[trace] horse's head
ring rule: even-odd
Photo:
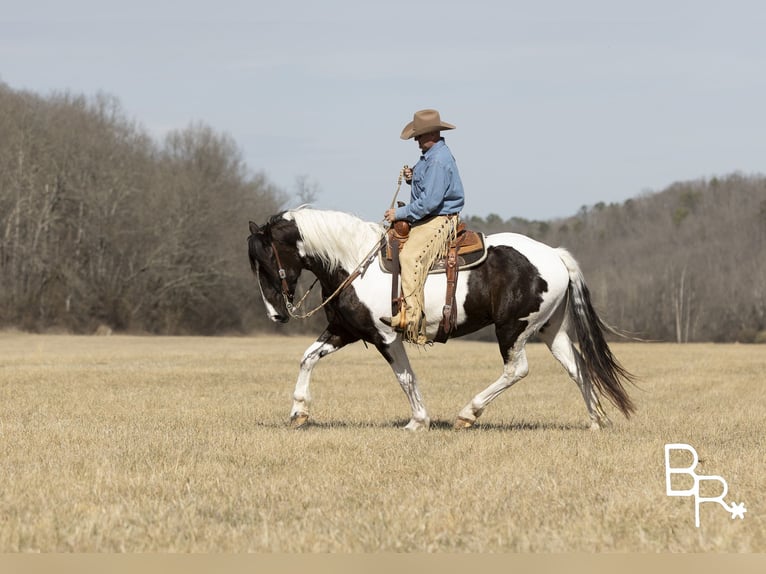
[[[249,257],[252,269],[257,279],[269,318],[276,322],[287,322],[290,317],[287,307],[287,301],[292,303],[297,282],[302,270],[302,260],[298,246],[300,235],[294,222],[285,218],[282,213],[274,216],[262,227],[251,221],[249,225],[250,233],[248,240]]]

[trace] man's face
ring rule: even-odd
[[[415,137],[421,151],[425,153],[428,150],[437,142],[440,140],[440,132],[437,131],[429,133],[420,135]]]

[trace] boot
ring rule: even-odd
[[[393,328],[396,332],[404,332],[407,327],[406,313],[403,307],[396,316],[395,314],[393,317],[380,317],[379,320],[388,326]]]

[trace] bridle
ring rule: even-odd
[[[286,272],[279,256],[279,254],[273,241],[271,242],[271,246],[278,268],[278,274],[281,284],[281,291],[288,313],[292,318],[301,319],[305,319],[310,317],[321,309],[352,283],[355,279],[363,274],[375,258],[379,249],[385,241],[386,234],[384,232],[381,237],[372,249],[365,257],[359,265],[345,278],[334,292],[315,308],[303,314],[299,314],[298,311],[313,288],[319,280],[317,277],[308,289],[296,304],[293,304],[294,294],[290,293],[289,287],[286,280]]]
[[[386,232],[384,231],[376,244],[366,256],[332,294],[316,307],[304,314],[298,314],[297,312],[319,279],[315,280],[297,303],[293,305],[294,294],[290,293],[286,278],[286,272],[281,262],[279,255],[273,240],[270,244],[278,267],[278,274],[281,284],[281,292],[289,315],[294,318],[301,319],[309,318],[332,300],[358,277],[362,276],[375,258],[377,253],[386,242]],[[391,203],[391,208],[394,207],[402,182],[404,171],[409,166],[405,165],[399,172],[396,191]]]
[[[271,245],[272,251],[276,261],[278,268],[278,275],[281,281],[281,285],[282,295],[286,298],[292,298],[292,295],[289,294],[289,288],[286,279],[286,272],[281,262],[277,249],[272,241]]]
[[[309,317],[319,309],[312,310],[312,311],[304,317],[297,315],[295,312],[302,304],[318,280],[318,278],[316,279],[296,305],[293,305],[292,300],[294,298],[294,294],[290,293],[289,287],[286,280],[286,272],[280,260],[279,254],[273,241],[271,244],[272,251],[278,267],[278,274],[281,284],[281,292],[289,315],[294,318],[305,318]]]

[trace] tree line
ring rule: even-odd
[[[112,329],[154,333],[213,333],[248,330],[258,326],[262,314],[254,305],[253,283],[246,254],[247,214],[255,218],[277,211],[285,195],[260,174],[250,174],[233,139],[199,123],[169,134],[158,144],[138,125],[125,116],[117,99],[102,94],[92,98],[64,93],[43,97],[31,93],[14,91],[0,83],[0,325],[36,330],[56,327],[75,332],[91,332],[102,324]]]
[[[289,194],[247,167],[234,140],[201,123],[172,132],[158,142],[124,113],[117,98],[101,94],[94,97],[61,93],[44,97],[0,85],[0,325],[34,331],[55,328],[86,334],[103,325],[113,330],[167,334],[208,334],[251,331],[316,332],[324,325],[321,317],[277,327],[268,323],[246,256],[247,219],[259,221],[287,206]],[[661,192],[647,193],[619,204],[585,206],[572,217],[549,221],[531,221],[519,218],[464,216],[470,228],[486,232],[515,231],[571,250],[583,268],[596,305],[610,324],[644,338],[656,340],[766,342],[766,177],[734,174],[723,177],[674,184]],[[320,199],[317,186],[299,177],[295,203]]]
[[[574,216],[553,221],[531,221],[519,218],[504,220],[498,215],[468,218],[469,226],[488,232],[513,231],[528,235],[548,244],[568,248],[579,261],[590,287],[596,305],[610,324],[641,337],[656,340],[684,342],[698,341],[766,343],[766,177],[732,174],[727,176],[673,184],[660,192],[646,193],[621,203],[586,205]]]

